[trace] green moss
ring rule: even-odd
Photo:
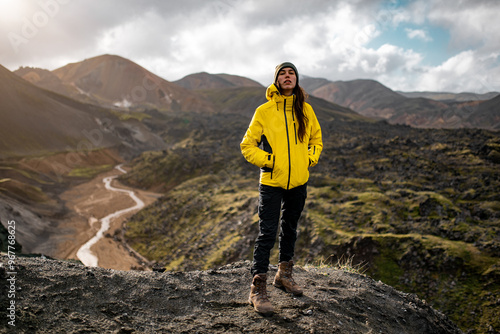
[[[178,270],[185,260],[185,256],[182,255],[170,262],[165,266],[165,269],[169,271],[174,270]]]
[[[496,212],[500,212],[500,201],[481,201],[483,202],[479,203],[479,207],[483,209],[491,210]]]
[[[442,205],[448,208],[458,211],[458,209],[453,203],[451,200],[440,194],[435,192],[423,191],[425,192],[417,192],[416,194],[424,198],[431,198],[435,200]]]
[[[239,236],[236,232],[231,234],[226,235],[222,240],[217,243],[216,251],[210,253],[205,259],[206,263],[204,269],[215,267],[213,266],[224,264],[226,260],[226,252],[236,243],[241,240],[241,236]]]
[[[345,187],[353,189],[366,189],[366,188],[374,186],[374,185],[373,181],[369,179],[355,178],[345,178],[342,183]]]
[[[4,187],[2,187],[2,191],[13,197],[18,199],[24,202],[45,203],[50,202],[50,199],[40,187],[28,184],[14,180],[8,180],[4,183],[3,181]]]
[[[378,245],[377,249],[379,253],[374,259],[372,268],[369,268],[369,273],[373,276],[387,284],[395,286],[399,283],[399,277],[403,274],[403,270],[398,263],[401,252],[395,251],[395,245],[399,245],[401,240],[409,237],[405,236],[396,236],[392,235],[382,236],[377,235],[373,237]]]
[[[471,244],[461,241],[453,241],[430,235],[420,238],[420,240],[426,249],[430,249],[439,248],[444,250],[448,256],[462,259],[467,267],[472,268],[479,274],[486,272],[491,266],[500,262],[498,259],[484,254],[478,248]]]
[[[449,149],[449,145],[441,143],[434,143],[428,147],[429,150],[436,151],[443,151]]]
[[[38,173],[34,173],[30,171],[25,170],[21,168],[8,166],[0,166],[0,171],[4,170],[18,174],[25,178],[26,178],[40,184],[49,184],[51,183],[44,180],[39,177]]]
[[[143,120],[147,118],[151,118],[151,116],[147,114],[142,112],[122,111],[111,110],[111,113],[118,117],[121,121],[126,121],[131,119],[135,119],[142,122]]]
[[[73,168],[68,174],[68,176],[72,177],[87,178],[92,178],[99,174],[112,169],[114,167],[111,165],[100,165],[102,166],[83,167]]]

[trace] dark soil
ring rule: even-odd
[[[0,272],[3,290],[1,294],[1,332],[16,333],[350,333],[462,333],[444,314],[435,310],[414,295],[402,293],[387,285],[364,276],[337,270],[313,267],[305,269],[296,266],[295,275],[296,281],[306,288],[303,297],[294,297],[270,285],[277,267],[270,268],[268,280],[268,292],[276,310],[273,316],[265,317],[256,313],[247,301],[250,283],[249,261],[241,261],[208,271],[170,272],[121,271],[86,267],[76,262],[20,257],[15,259],[15,297],[8,299],[5,289],[9,289],[7,257],[2,255],[2,266]],[[15,300],[15,327],[9,326],[5,306]]]

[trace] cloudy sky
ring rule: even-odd
[[[302,75],[325,78],[332,81],[362,79],[374,79],[394,90],[413,91],[486,92],[500,90],[500,0],[419,0],[415,1],[341,0],[287,0],[184,0],[180,1],[126,0],[0,0],[0,64],[13,71],[21,66],[41,67],[50,70],[102,54],[114,54],[126,57],[167,80],[173,81],[196,72],[225,73],[247,76],[265,85],[271,82],[275,64],[285,61],[294,62]]]

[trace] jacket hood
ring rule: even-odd
[[[271,84],[267,89],[266,92],[266,96],[267,100],[274,100],[275,102],[282,101],[285,99],[289,98],[293,98],[294,95],[289,96],[285,96],[281,94],[279,90],[275,84]]]
[[[280,93],[276,85],[275,84],[271,84],[267,89],[266,92],[266,96],[267,100],[272,100],[274,96],[279,96],[280,94]]]

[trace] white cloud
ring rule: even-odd
[[[419,39],[423,41],[428,42],[433,40],[428,34],[425,30],[419,29],[414,29],[406,28],[405,31],[407,34],[408,38],[413,39]]]
[[[493,53],[487,56],[479,56],[476,51],[469,50],[460,53],[449,59],[441,65],[433,68],[430,68],[421,76],[416,84],[419,90],[444,91],[450,91],[455,92],[464,91],[478,93],[498,90],[498,78],[500,75],[500,68],[498,64],[500,60],[500,53]]]
[[[462,1],[455,6],[451,6],[443,1],[434,0],[428,13],[428,19],[430,23],[443,27],[449,30],[451,38],[450,47],[459,51],[474,48],[488,52],[488,51],[500,48],[500,22],[497,15],[500,11],[500,2],[493,0],[487,1],[483,0],[477,1],[472,0]]]
[[[295,62],[302,74],[334,80],[375,79],[395,90],[500,90],[494,78],[499,76],[500,25],[496,15],[500,10],[500,2],[469,0],[450,7],[448,2],[436,0],[411,2],[403,6],[384,1],[352,0],[331,1],[323,0],[301,1],[269,0],[164,1],[107,0],[103,1],[69,0],[0,0],[0,5],[9,2],[19,7],[14,11],[0,12],[0,63],[12,70],[20,66],[36,66],[50,69],[105,53],[117,54],[130,59],[168,80],[175,80],[194,72],[228,73],[246,76],[265,84],[271,81],[275,65],[285,60]],[[442,47],[453,56],[437,67],[423,67],[424,55],[386,42],[378,48],[369,48],[370,42],[386,31],[399,28],[409,23],[413,28],[406,31],[410,38],[430,41],[432,26],[449,31],[451,43]],[[5,33],[12,32],[22,35],[22,28],[37,14],[46,13],[48,21],[15,52]],[[53,15],[49,15],[41,4],[52,4]],[[489,82],[477,89],[478,82]]]

